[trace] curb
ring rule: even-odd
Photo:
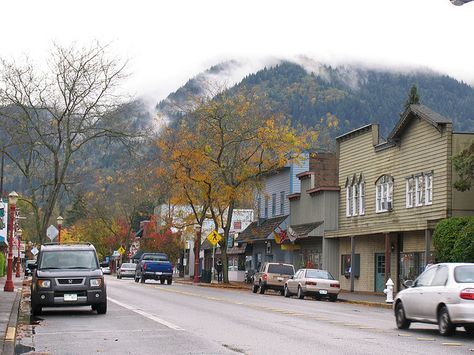
[[[351,304],[365,305],[366,306],[382,308],[387,309],[392,309],[392,304],[381,303],[377,302],[365,301],[351,300],[340,298],[339,297],[338,301]]]
[[[192,282],[181,280],[172,280],[176,283],[190,285],[196,285],[202,287],[216,288],[225,289],[233,289],[246,290],[250,290],[250,288],[240,286],[236,285],[216,284],[208,283],[201,283],[195,284]]]
[[[7,355],[11,355],[15,354],[16,336],[16,329],[18,318],[19,306],[22,292],[21,289],[16,291],[15,299],[13,303],[7,327],[7,332],[4,340],[3,349],[1,353]]]
[[[349,299],[339,298],[338,301],[345,303],[363,305],[371,307],[376,307],[386,309],[392,309],[392,304],[368,301],[350,300]],[[234,285],[216,284],[202,283],[198,283],[197,286],[214,288],[227,289],[252,290],[250,288]],[[174,280],[175,283],[190,285],[196,285],[192,282],[182,280]]]

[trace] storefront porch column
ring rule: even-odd
[[[425,232],[425,263],[424,267],[425,266],[429,263],[433,261],[430,260],[430,250],[432,234],[430,229],[426,229]]]
[[[385,283],[391,276],[390,274],[391,270],[391,251],[390,234],[388,233],[384,233],[385,239]]]
[[[353,292],[354,292],[355,271],[354,264],[355,266],[355,246],[356,248],[355,241],[355,236],[351,236],[350,238],[351,242],[351,263],[350,282],[350,291]]]

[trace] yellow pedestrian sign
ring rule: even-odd
[[[122,246],[117,250],[121,256],[122,255],[124,255],[122,254],[126,251],[125,250]]]
[[[222,236],[215,230],[213,230],[207,237],[207,238],[212,245],[215,246],[221,239],[222,241]]]

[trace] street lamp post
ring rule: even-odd
[[[8,242],[9,246],[8,246],[7,269],[7,279],[4,288],[4,292],[14,292],[14,287],[12,279],[13,257],[12,247],[13,241],[13,235],[14,221],[16,205],[18,198],[18,194],[14,191],[9,194],[9,219],[8,224],[9,222],[8,235]]]
[[[195,230],[196,234],[195,239],[195,248],[194,246],[195,252],[195,259],[194,274],[194,278],[193,283],[199,283],[199,248],[201,236],[201,230],[199,225],[195,226]]]
[[[20,242],[22,234],[22,230],[21,228],[16,231],[16,232],[18,248],[17,260],[16,273],[15,277],[20,277],[20,270],[21,266],[20,257],[21,256],[20,251]]]
[[[64,220],[62,216],[58,216],[57,218],[58,234],[58,244],[61,244],[61,231],[63,220]]]

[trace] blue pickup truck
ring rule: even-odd
[[[163,253],[144,253],[141,257],[137,266],[134,279],[136,283],[137,282],[145,283],[146,280],[149,279],[159,280],[163,285],[166,281],[168,285],[172,285],[172,280],[173,270],[172,265],[169,261],[167,255]]]

